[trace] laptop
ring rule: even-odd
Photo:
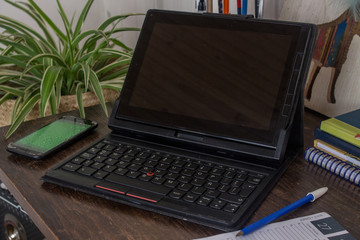
[[[114,106],[108,122],[111,133],[46,172],[42,180],[51,183],[157,213],[227,231],[241,228],[271,190],[291,162],[297,157],[303,146],[303,90],[310,63],[316,35],[316,27],[310,24],[253,19],[248,16],[191,13],[160,10],[149,10],[146,15],[122,91]]]

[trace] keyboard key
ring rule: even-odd
[[[189,164],[188,162],[185,166],[186,169],[192,170],[196,170],[197,169],[199,165],[194,163],[189,162]]]
[[[187,193],[183,198],[184,201],[190,202],[194,202],[198,199],[199,195],[191,193]]]
[[[100,169],[106,165],[104,163],[96,162],[92,164],[91,167],[96,169]]]
[[[135,156],[139,153],[139,151],[134,149],[128,149],[130,150],[126,151],[126,155]]]
[[[78,173],[89,176],[93,174],[95,171],[96,173],[96,169],[89,167],[84,166],[84,167],[79,168],[77,171]]]
[[[153,154],[149,157],[147,158],[153,161],[158,161],[162,158],[161,155],[157,154]]]
[[[261,178],[253,177],[252,176],[248,178],[247,181],[248,182],[254,184],[258,184],[263,180]]]
[[[174,180],[178,178],[179,176],[179,174],[173,173],[169,172],[171,173],[166,174],[165,177],[167,179]]]
[[[94,177],[98,179],[102,179],[106,177],[109,173],[101,170],[99,170],[93,174]]]
[[[248,184],[250,183],[245,183],[241,188],[240,196],[245,197],[247,197],[255,190],[256,186],[257,185]]]
[[[182,169],[181,167],[173,166],[172,165],[168,171],[171,172],[176,173],[180,173]]]
[[[215,182],[207,182],[204,186],[205,188],[215,190],[219,185],[219,183]]]
[[[228,192],[229,194],[236,195],[239,193],[241,189],[238,187],[232,187]]]
[[[107,158],[103,156],[97,156],[93,158],[94,161],[101,162],[105,161]]]
[[[85,166],[89,166],[93,164],[95,162],[92,160],[87,160],[85,161],[80,165]]]
[[[133,163],[138,164],[142,164],[147,160],[142,158],[136,157],[132,162]]]
[[[204,165],[200,167],[199,167],[198,171],[202,172],[207,173],[211,170],[211,167],[209,166]]]
[[[105,146],[104,145],[103,149],[108,151],[112,151],[117,147],[115,145],[111,145],[109,144]]]
[[[180,183],[178,181],[174,180],[168,180],[163,184],[168,187],[174,188]]]
[[[162,185],[156,185],[152,183],[156,177],[150,182],[146,182],[140,181],[137,179],[130,178],[125,176],[121,176],[116,174],[111,174],[104,179],[110,182],[116,183],[130,187],[144,190],[166,196],[171,190],[172,189]]]
[[[128,155],[124,155],[124,156],[120,158],[120,160],[128,162],[132,161],[134,158],[133,156]]]
[[[247,174],[238,174],[236,177],[237,180],[241,181],[245,181],[247,177]]]
[[[220,185],[220,187],[218,187],[218,191],[223,192],[227,192],[229,190],[230,186],[228,185]]]
[[[232,182],[231,186],[234,187],[239,187],[244,183],[242,181],[236,180]]]
[[[131,171],[129,172],[125,175],[131,178],[136,178],[141,175],[141,173],[136,171]]]
[[[151,180],[153,177],[153,176],[146,174],[140,174],[142,175],[138,178],[142,181],[146,181],[146,182]]]
[[[142,166],[137,164],[130,164],[127,168],[132,171],[139,171],[140,169],[141,167],[142,169]],[[146,170],[145,172],[147,172]]]
[[[95,154],[100,151],[100,150],[94,147],[92,148],[91,148],[88,150],[86,151],[89,153]]]
[[[216,198],[220,193],[219,191],[215,190],[210,190],[206,191],[205,195],[212,198]]]
[[[104,143],[99,143],[95,145],[95,147],[100,149],[104,147],[106,144]]]
[[[185,169],[180,173],[183,175],[187,176],[191,176],[196,172],[194,170]]]
[[[85,159],[78,157],[74,158],[71,162],[76,164],[80,164],[79,165],[85,161]]]
[[[215,199],[211,202],[210,207],[216,209],[221,209],[225,206],[226,202],[222,200],[218,199]]]
[[[190,191],[190,190],[193,186],[193,185],[186,183],[180,183],[180,185],[178,185],[178,189],[179,189],[186,192]]]
[[[90,160],[95,157],[95,154],[90,153],[86,152],[80,155],[81,158]]]
[[[112,172],[116,169],[118,168],[116,166],[106,165],[107,166],[103,167],[103,170],[108,172]]]
[[[127,169],[119,168],[117,169],[113,172],[119,175],[124,175],[129,171]]]
[[[110,155],[112,153],[109,151],[105,150],[101,150],[98,154],[98,155],[106,157]]]
[[[155,167],[158,163],[155,161],[146,161],[144,164],[144,166],[151,167]]]
[[[111,158],[110,158],[105,161],[104,162],[105,164],[110,165],[114,165],[118,163],[118,160]]]
[[[215,168],[209,173],[216,175],[221,175],[226,171],[223,169]]]
[[[195,178],[202,179],[206,179],[208,175],[207,173],[201,172],[197,172],[194,176]]]
[[[212,200],[213,199],[205,196],[201,196],[197,202],[196,203],[202,206],[206,206],[209,205],[209,204]]]
[[[215,182],[219,182],[221,180],[221,176],[214,175],[210,175],[207,179],[209,181]]]
[[[193,188],[192,188],[191,192],[197,194],[201,195],[202,194],[206,191],[206,188],[204,187],[195,187]]]
[[[227,171],[226,173],[225,171],[224,177],[226,178],[230,178],[231,179],[235,177],[236,173],[233,171]]]
[[[176,199],[180,199],[185,193],[186,192],[176,189],[174,189],[169,195],[169,197]]]
[[[230,195],[232,194],[222,193],[219,197],[219,198],[228,202],[234,203],[238,205],[242,204],[246,199],[246,198],[238,196]]]
[[[227,212],[234,213],[236,212],[239,207],[240,206],[232,203],[230,203],[226,205],[223,210]]]
[[[205,184],[206,181],[201,179],[195,179],[190,183],[193,184],[195,186],[203,186],[201,185]]]
[[[165,178],[156,176],[151,182],[159,185],[164,183],[166,180]]]
[[[180,168],[185,167],[183,166],[187,163],[185,161],[181,160],[176,160],[173,164],[173,166],[180,167]]]
[[[129,164],[129,163],[124,161],[120,161],[115,165],[121,168],[126,168]]]
[[[184,183],[188,183],[193,179],[191,177],[187,176],[180,176],[177,180],[180,182]]]
[[[69,171],[74,171],[78,170],[81,166],[76,164],[70,163],[65,164],[63,167],[62,165],[62,169]]]

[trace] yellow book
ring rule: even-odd
[[[318,139],[315,139],[314,142],[314,147],[315,147],[339,159],[347,162],[359,168],[360,168],[360,158],[357,157],[347,153],[344,151],[327,143],[322,141]]]
[[[347,142],[348,142],[358,147],[360,147],[360,129],[342,121],[335,118],[331,118],[321,122],[321,124],[320,129]]]

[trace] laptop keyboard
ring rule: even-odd
[[[88,176],[100,181],[95,187],[100,189],[122,194],[152,202],[160,201],[165,196],[173,199],[208,207],[231,213],[235,213],[246,200],[265,177],[263,173],[258,173],[208,162],[144,148],[136,146],[104,139],[71,159],[61,166],[62,169],[68,171],[78,174]],[[134,188],[139,192],[133,191]]]

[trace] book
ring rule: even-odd
[[[360,147],[360,109],[344,114],[338,116],[333,118],[330,118],[321,122],[320,129],[341,139],[358,147]]]
[[[360,158],[357,157],[347,153],[347,152],[344,151],[318,139],[315,139],[314,142],[314,147],[323,151],[331,155],[349,163],[359,168],[360,168]]]
[[[307,161],[317,165],[323,168],[336,175],[341,177],[358,186],[360,186],[360,168],[341,160],[329,154],[314,147],[311,147],[304,151],[304,159]]]
[[[360,148],[356,147],[356,146],[349,143],[326,132],[323,131],[319,128],[315,128],[314,133],[315,139],[318,139],[331,145],[343,150],[344,151],[356,157],[360,158]]]

